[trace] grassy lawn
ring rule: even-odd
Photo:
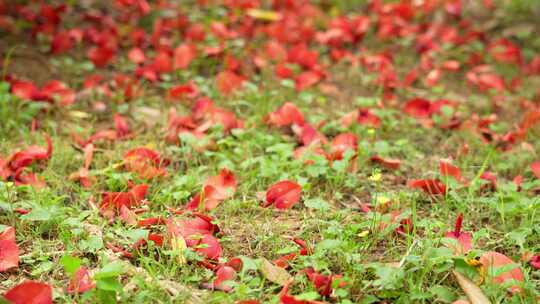
[[[540,296],[540,43],[536,4],[525,1],[476,1],[458,6],[458,1],[373,1],[130,1],[62,1],[43,4],[20,0],[19,8],[0,0],[0,57],[3,61],[0,88],[0,303],[82,303],[475,303],[538,303]]]

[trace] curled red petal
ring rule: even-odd
[[[410,188],[418,188],[422,189],[425,193],[433,195],[442,195],[446,194],[446,187],[443,183],[436,179],[420,179],[418,180],[411,180],[408,184]]]
[[[272,205],[278,209],[289,209],[299,202],[301,194],[301,186],[294,182],[285,180],[277,183],[273,185],[267,190],[266,195],[266,200],[265,207]]]
[[[92,279],[89,272],[85,267],[81,266],[78,270],[73,276],[69,282],[67,291],[72,294],[75,293],[83,293],[94,288],[96,284]]]

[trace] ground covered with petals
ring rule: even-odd
[[[99,1],[0,1],[0,303],[278,303],[285,304],[350,303],[537,303],[540,299],[540,23],[540,12],[533,1],[479,0],[388,1],[228,0],[171,1],[129,0]]]

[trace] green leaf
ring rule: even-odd
[[[106,265],[94,275],[94,279],[99,280],[103,279],[104,278],[113,278],[118,276],[125,272],[124,267],[125,269],[124,263],[120,262],[112,262]]]
[[[117,278],[111,277],[109,278],[104,278],[96,279],[96,287],[99,289],[109,291],[113,291],[118,292],[122,290],[122,285],[119,283]]]
[[[304,201],[304,205],[309,208],[323,211],[326,210],[330,209],[330,205],[328,202],[321,198],[313,198]]]
[[[445,303],[452,303],[456,298],[456,294],[450,288],[439,285],[437,285],[430,288],[431,295],[432,294],[435,298],[436,300],[441,301]]]
[[[69,274],[71,276],[79,269],[81,264],[81,260],[79,258],[70,256],[68,255],[64,255],[60,260],[60,262],[64,268],[65,272]]]

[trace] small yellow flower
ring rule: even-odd
[[[370,180],[374,182],[379,182],[382,178],[382,174],[380,173],[376,173],[372,175],[369,177],[369,181]]]
[[[369,230],[365,230],[361,232],[359,234],[358,232],[358,237],[364,238],[365,237],[369,235],[370,231]]]

